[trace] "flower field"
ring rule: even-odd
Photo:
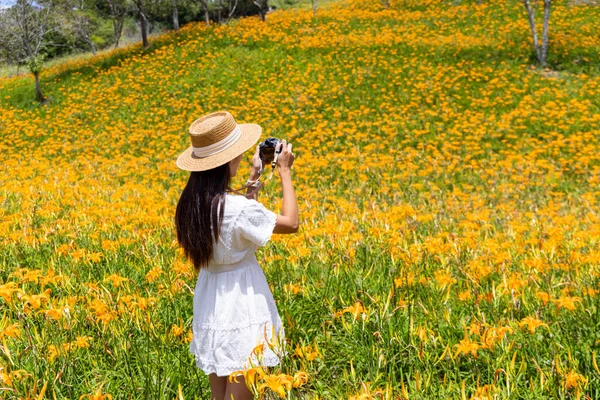
[[[342,0],[313,11],[300,8],[270,13],[265,24],[255,17],[208,28],[198,23],[153,39],[150,50],[135,46],[52,67],[41,75],[48,103],[36,105],[32,77],[0,78],[0,399],[210,399],[209,383],[189,352],[195,272],[177,248],[173,221],[176,203],[189,175],[175,167],[175,157],[189,145],[187,127],[204,113],[226,109],[240,122],[261,123],[265,138],[272,135],[292,142],[296,158],[293,175],[302,223],[297,235],[276,235],[257,255],[268,279],[286,329],[287,353],[278,369],[252,371],[254,389],[266,398],[331,399],[600,399],[600,98],[600,7],[553,2],[548,71],[534,67],[528,22],[521,2],[398,0],[388,10],[374,0]],[[275,176],[259,195],[259,201],[279,213],[281,189]],[[235,179],[235,188],[243,185],[251,168],[248,152]]]

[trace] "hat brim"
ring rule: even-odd
[[[190,171],[203,171],[218,167],[232,160],[241,154],[253,147],[260,138],[262,131],[262,126],[255,124],[238,124],[241,134],[239,139],[232,145],[223,151],[207,157],[198,157],[193,154],[193,145],[180,154],[176,162],[177,167],[183,170]]]

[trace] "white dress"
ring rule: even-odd
[[[276,223],[276,214],[266,208],[260,203],[240,195],[226,194],[224,214],[218,242],[213,242],[213,255],[208,268],[202,268],[199,273],[194,293],[193,308],[192,340],[190,344],[190,351],[195,357],[197,366],[207,374],[216,373],[217,376],[228,376],[230,373],[250,367],[248,361],[253,349],[261,343],[265,343],[265,338],[272,342],[276,337],[274,333],[283,339],[284,330],[271,292],[264,274],[255,257],[255,252],[257,248],[266,244],[270,238]],[[273,366],[279,364],[279,357],[265,345],[261,366]],[[253,356],[252,360],[255,366],[257,361]]]

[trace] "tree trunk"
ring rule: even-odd
[[[534,46],[536,53],[537,58],[540,63],[542,57],[540,47],[539,48],[535,22],[535,11],[531,5],[530,0],[523,0],[523,3],[526,9],[528,16],[529,23],[533,38]]]
[[[88,39],[88,44],[89,44],[93,55],[95,56],[96,54],[96,50],[95,46],[91,37],[89,38]]]
[[[543,27],[542,40],[541,59],[540,61],[543,67],[546,65],[547,54],[548,48],[548,34],[549,22],[550,14],[551,0],[544,0],[544,16]]]
[[[210,18],[209,13],[208,6],[206,6],[204,12],[205,18],[205,22],[207,26],[210,26]]]
[[[235,0],[233,7],[230,7],[228,15],[228,20],[232,18],[235,12],[236,8],[238,4],[238,0]],[[229,4],[230,6],[230,3]]]
[[[173,26],[175,31],[179,31],[180,25],[179,27],[178,11],[177,4],[177,0],[172,0],[173,12],[173,16],[172,14],[173,20]]]
[[[254,4],[258,7],[259,11],[259,14],[261,21],[265,22],[266,20],[266,12],[268,9],[268,0],[254,0]]]
[[[312,0],[313,10],[314,16],[318,15],[317,14],[318,0]]]
[[[149,46],[148,39],[148,22],[144,12],[140,11],[140,13],[141,33],[143,45],[144,48],[147,48]]]
[[[37,101],[41,103],[44,102],[45,99],[41,91],[41,89],[39,79],[39,72],[34,72],[35,83],[36,93],[36,97]]]
[[[122,29],[124,24],[125,14],[125,10],[121,7],[115,1],[111,0],[107,0],[108,5],[110,9],[110,15],[113,26],[114,49],[118,48],[120,40],[122,33]]]
[[[218,22],[220,25],[222,18],[223,0],[219,0],[218,5]]]
[[[122,32],[122,30],[124,22],[124,17],[123,17],[119,20],[113,20],[113,31],[115,43],[114,46],[115,49],[118,48]]]

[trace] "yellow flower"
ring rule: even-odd
[[[436,282],[437,282],[439,287],[442,288],[453,285],[455,282],[456,284],[456,279],[452,278],[452,277],[449,272],[441,270],[439,270],[434,272]]]
[[[312,345],[310,345],[302,347],[297,346],[295,350],[294,355],[299,356],[297,357],[303,358],[309,361],[313,361],[316,358],[321,355],[315,343],[314,348],[314,350]]]
[[[505,337],[507,333],[513,333],[513,329],[509,327],[505,327],[493,328],[494,327],[486,329],[481,339],[482,347],[492,350],[496,344],[500,341]]]
[[[9,373],[5,372],[3,367],[0,367],[0,382],[4,383],[5,387],[13,387],[13,381],[19,381],[28,376],[33,376],[25,370],[14,370]]]
[[[102,254],[103,253],[95,252],[87,255],[87,259],[92,262],[95,263],[99,262],[102,258]]]
[[[459,300],[464,301],[465,301],[471,298],[472,297],[471,292],[470,290],[466,290],[459,293],[458,292],[458,296]]]
[[[250,357],[256,357],[257,360],[261,360],[265,350],[266,346],[264,343],[261,343],[256,346],[255,346],[251,352]]]
[[[355,322],[358,318],[358,315],[361,314],[364,320],[367,311],[366,309],[360,301],[358,301],[353,305],[345,308],[341,310],[334,313],[334,317],[339,317],[345,314],[345,313],[349,313],[353,314],[353,318]]]
[[[113,286],[118,287],[120,286],[122,282],[128,281],[128,278],[123,277],[118,274],[114,273],[104,278],[104,282],[110,282]]]
[[[507,288],[512,291],[517,291],[528,284],[526,279],[522,279],[520,278],[520,274],[514,273],[507,279],[506,284],[506,288]]]
[[[89,307],[90,310],[94,315],[97,322],[102,322],[105,326],[111,321],[116,318],[115,314],[108,306],[108,305],[101,300],[96,298],[90,302]]]
[[[59,310],[55,308],[51,308],[47,310],[44,310],[43,312],[48,318],[59,321],[62,317],[62,310]]]
[[[348,399],[351,400],[364,400],[381,399],[386,394],[384,391],[377,389],[371,389],[371,382],[362,382],[361,389],[357,396],[349,396]]]
[[[394,284],[396,288],[402,287],[405,286],[412,286],[415,282],[415,277],[413,273],[412,272],[408,272],[405,276],[394,278]]]
[[[182,335],[184,331],[183,327],[182,326],[173,324],[171,328],[171,333],[174,337],[178,337]]]
[[[64,256],[67,254],[70,249],[71,251],[71,245],[69,244],[63,244],[56,248],[56,254]]]
[[[262,367],[256,367],[250,369],[246,371],[245,377],[247,386],[248,385],[255,385],[257,382],[257,378],[262,379],[265,375],[265,373]]]
[[[492,393],[496,390],[494,385],[485,385],[481,387],[477,387],[475,393],[471,396],[470,400],[494,400],[496,396]]]
[[[519,327],[527,326],[531,334],[535,333],[536,328],[541,326],[548,327],[548,325],[544,323],[540,320],[536,318],[529,316],[528,316],[524,318],[519,322]]]
[[[575,310],[577,303],[579,303],[583,300],[579,297],[573,296],[565,296],[554,300],[559,309],[561,308],[565,308],[571,311]]]
[[[85,399],[86,398],[89,400],[112,400],[112,395],[108,394],[102,394],[102,387],[101,387],[93,394],[85,394],[81,396],[80,396],[79,400]]]
[[[284,286],[284,290],[291,292],[295,295],[304,292],[304,289],[298,285],[294,284],[287,284],[285,285]]]
[[[564,388],[567,389],[572,389],[570,388],[578,389],[585,385],[586,385],[588,380],[582,375],[572,370],[568,372],[564,379],[563,384]]]
[[[48,347],[48,353],[47,357],[50,364],[51,363],[60,355],[60,349],[56,346],[52,344],[51,343]]]
[[[0,298],[1,296],[8,305],[12,304],[12,297],[13,293],[17,292],[17,293],[22,291],[16,287],[16,283],[14,282],[9,282],[3,285],[0,285]]]
[[[459,344],[455,345],[456,351],[454,357],[455,358],[460,354],[470,354],[477,358],[477,351],[481,346],[478,344],[465,337],[463,340],[461,340]]]
[[[263,376],[264,383],[258,386],[259,392],[263,393],[264,389],[268,388],[278,395],[281,398],[285,398],[286,394],[286,390],[291,390],[293,382],[293,377],[283,374],[278,375],[267,375]]]
[[[12,387],[13,385],[12,379],[10,375],[10,374],[3,372],[0,368],[0,380],[3,384],[4,387]]]
[[[537,292],[536,293],[536,297],[542,301],[544,305],[549,301],[549,295],[547,292],[539,291]]]
[[[92,339],[92,337],[90,336],[78,336],[74,342],[73,343],[79,348],[89,348],[89,343]]]
[[[238,383],[238,377],[244,377],[246,385],[250,388],[256,385],[258,380],[262,379],[265,375],[265,372],[262,367],[255,367],[244,370],[236,371],[231,373],[228,378],[229,382],[234,382]]]
[[[303,371],[299,371],[294,374],[293,378],[293,382],[292,387],[297,388],[304,385],[304,384],[308,382],[308,374]]]
[[[70,254],[72,258],[76,261],[78,261],[82,259],[85,255],[86,254],[86,250],[84,249],[79,249],[72,251]]]
[[[413,334],[419,338],[421,342],[427,342],[434,336],[433,331],[425,327],[417,327],[414,332]]]
[[[18,323],[14,323],[4,328],[0,331],[0,338],[6,337],[17,338],[21,336],[21,325]]]
[[[153,267],[146,275],[146,280],[150,283],[151,283],[158,279],[158,278],[162,273],[162,269],[157,267]]]
[[[22,298],[24,304],[29,306],[35,310],[39,309],[42,305],[43,302],[48,302],[51,291],[51,289],[46,289],[43,293],[30,295],[23,295]]]

